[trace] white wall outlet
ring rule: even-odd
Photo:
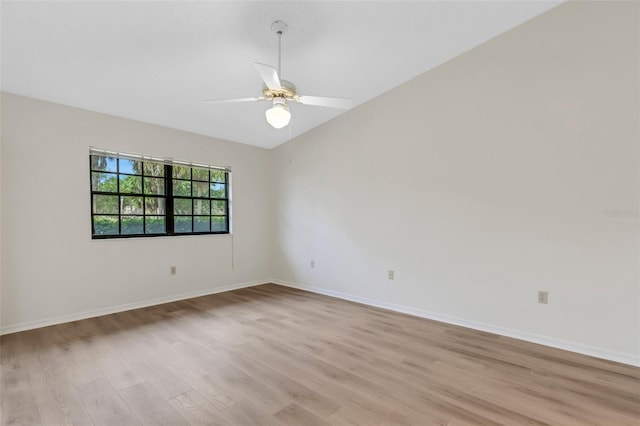
[[[310,268],[315,268],[315,260],[311,260],[310,263]]]
[[[538,303],[544,304],[548,304],[548,292],[546,291],[538,291]]]
[[[389,270],[388,273],[388,279],[390,280],[394,280],[395,276],[395,272],[393,270]]]
[[[170,269],[170,275],[176,275],[177,271],[177,267],[175,266],[171,266]]]

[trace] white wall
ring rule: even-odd
[[[639,229],[637,212],[639,201],[639,3],[569,2],[275,149],[273,158],[276,243],[273,268],[277,281],[617,360],[638,364],[640,358]],[[549,305],[537,304],[537,290],[549,291]],[[389,269],[395,270],[395,281],[386,278]]]
[[[117,309],[124,305],[137,306],[190,294],[199,294],[247,284],[268,282],[271,275],[269,254],[270,234],[269,151],[262,149],[13,95],[2,93],[2,169],[1,264],[2,294],[1,317],[2,331],[6,332]],[[233,169],[233,190],[234,268],[231,267],[231,235],[217,235],[99,240],[91,240],[89,171],[88,155],[90,146],[112,150],[229,166]],[[177,265],[177,275],[169,276],[170,265]]]

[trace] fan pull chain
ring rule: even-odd
[[[292,129],[294,121],[293,119],[292,119],[289,124],[288,128],[289,138],[288,136],[289,148],[289,164],[292,164],[293,158],[292,152],[293,148],[293,144],[291,143],[292,135]]]
[[[234,238],[234,234],[232,231],[231,236],[231,269],[233,270],[235,266],[235,257]]]

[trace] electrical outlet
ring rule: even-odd
[[[393,270],[389,270],[388,273],[388,279],[390,280],[394,280],[395,276],[395,272]]]
[[[176,266],[171,266],[170,269],[170,275],[176,275],[177,271],[177,270]]]
[[[311,260],[310,262],[310,266],[311,268],[315,268],[315,260]]]
[[[538,303],[544,304],[548,304],[548,292],[546,291],[538,291]]]

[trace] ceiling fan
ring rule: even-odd
[[[266,120],[270,125],[277,129],[282,128],[288,125],[291,118],[287,102],[294,102],[306,105],[310,105],[343,109],[349,109],[352,105],[351,99],[300,95],[296,92],[296,88],[291,82],[281,79],[281,38],[287,27],[286,23],[282,21],[274,21],[271,27],[278,37],[278,70],[271,66],[256,62],[253,63],[265,84],[261,97],[256,97],[229,99],[221,99],[205,100],[205,103],[214,104],[233,103],[237,103],[257,101],[272,101],[272,107],[265,112]]]

